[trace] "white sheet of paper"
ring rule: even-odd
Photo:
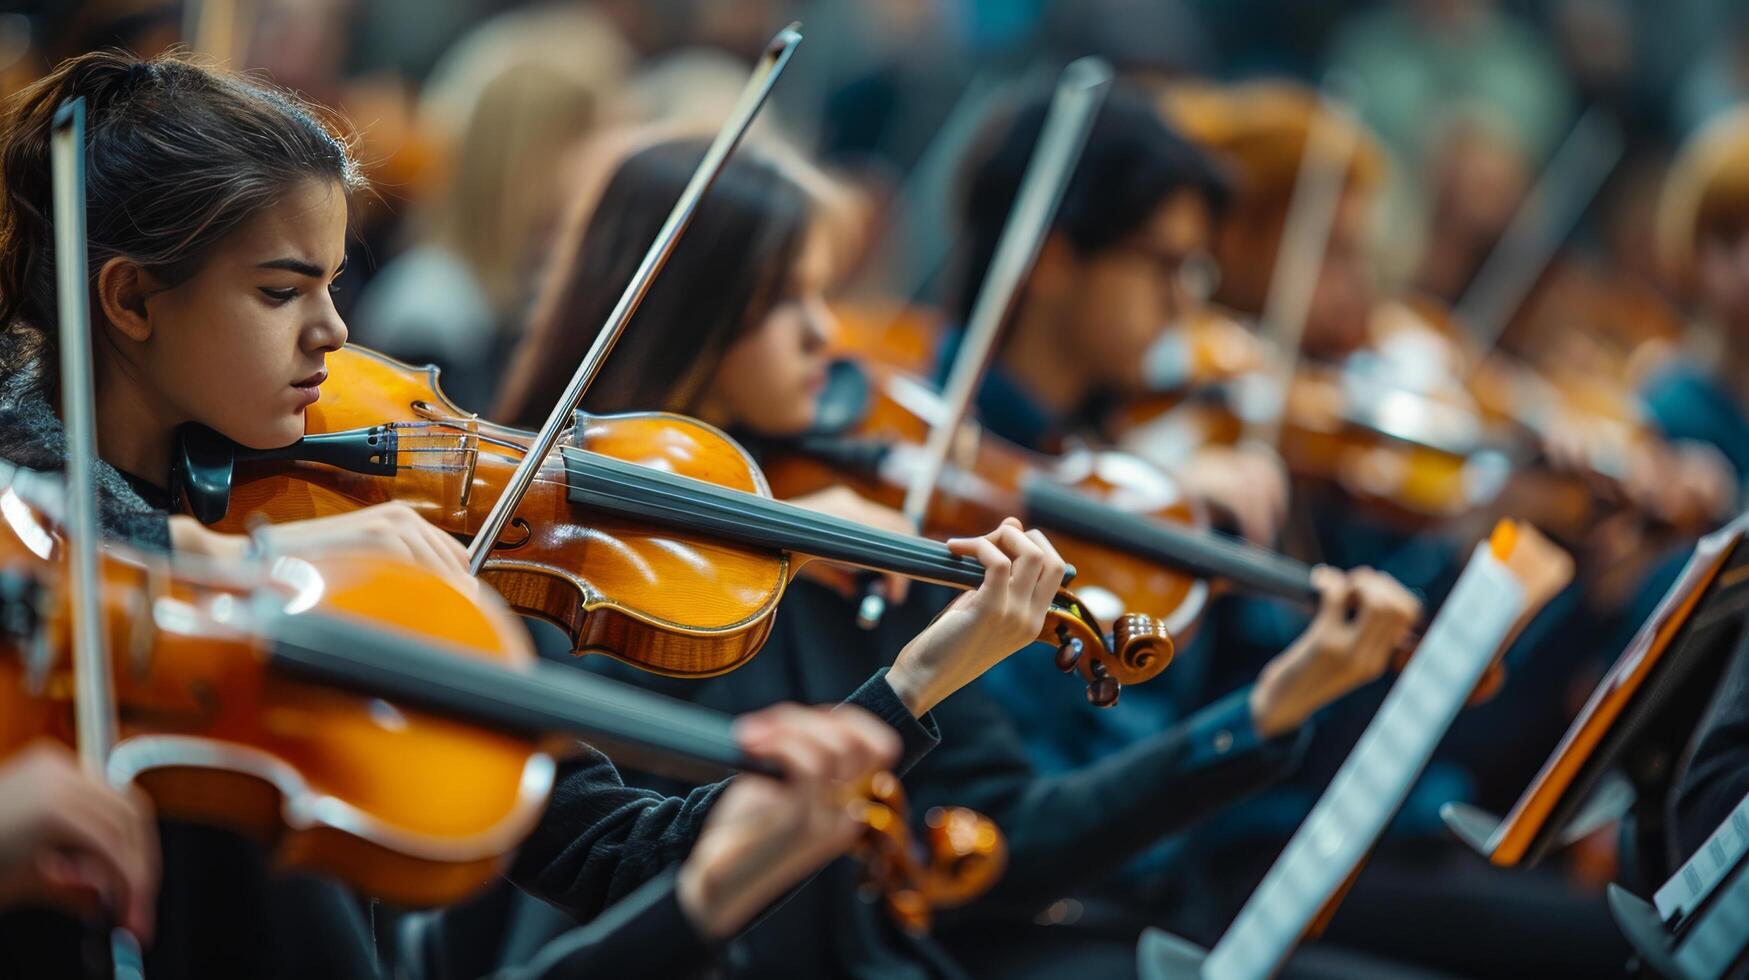
[[[1675,874],[1654,895],[1654,904],[1660,917],[1667,922],[1677,915],[1689,916],[1740,862],[1749,848],[1749,795],[1746,795],[1729,816]]]
[[[1209,980],[1260,980],[1275,972],[1324,905],[1376,842],[1524,609],[1524,588],[1482,543],[1379,710],[1304,823],[1203,964],[1202,975]]]

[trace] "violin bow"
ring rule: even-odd
[[[998,334],[1022,282],[1034,262],[1076,166],[1095,117],[1112,82],[1112,69],[1099,58],[1085,57],[1069,64],[1062,73],[1037,141],[968,318],[963,338],[944,387],[941,413],[934,419],[917,467],[912,472],[901,510],[914,532],[923,527],[934,492],[957,433],[967,415],[978,382],[986,368]],[[871,588],[865,590],[858,612],[858,624],[871,628],[884,614],[885,598]]]
[[[1523,305],[1559,247],[1581,217],[1623,155],[1624,144],[1619,126],[1595,104],[1576,122],[1510,220],[1507,227],[1452,310],[1467,331],[1476,351],[1468,369],[1472,374],[1500,340],[1511,318]]]
[[[1244,438],[1273,448],[1279,447],[1280,433],[1324,254],[1327,250],[1350,166],[1359,145],[1360,129],[1352,114],[1358,102],[1358,86],[1346,76],[1331,72],[1320,87],[1318,107],[1309,124],[1261,314],[1261,330],[1271,355],[1274,400],[1267,415],[1244,422]]]
[[[571,414],[583,397],[689,225],[700,202],[755,119],[801,39],[798,23],[778,31],[754,68],[728,120],[721,127],[599,333],[511,477],[469,545],[470,572],[479,575],[503,529],[520,504],[563,429],[571,423]]]
[[[68,533],[62,543],[67,550],[71,585],[72,633],[76,690],[76,737],[79,760],[90,776],[107,780],[108,757],[115,740],[116,721],[105,624],[100,610],[97,506],[95,474],[97,460],[86,233],[84,133],[86,108],[83,97],[61,103],[53,117],[51,139],[52,198],[60,327],[59,336],[62,405],[67,443],[66,513]],[[110,952],[115,978],[143,978],[142,956],[137,939],[122,929],[110,929]]]

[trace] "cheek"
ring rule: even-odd
[[[1098,313],[1087,321],[1096,327],[1091,337],[1083,336],[1083,340],[1109,357],[1124,360],[1137,358],[1165,325],[1171,314],[1163,300],[1163,291],[1146,275],[1131,270],[1093,279],[1089,301]]]
[[[771,322],[754,335],[735,345],[723,361],[724,381],[722,389],[738,419],[766,435],[780,435],[804,428],[811,424],[815,397],[806,385],[813,366],[798,340],[799,323]]]
[[[269,448],[295,440],[303,431],[303,418],[288,387],[296,356],[297,319],[292,307],[274,309],[240,296],[209,296],[165,328],[162,344],[156,345],[153,374],[188,417],[216,429],[237,441],[258,448]]]

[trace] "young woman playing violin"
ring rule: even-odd
[[[175,427],[198,421],[251,448],[282,445],[302,436],[304,410],[321,396],[325,356],[346,341],[331,295],[343,264],[349,195],[363,184],[346,146],[292,95],[169,57],[144,62],[102,52],[69,60],[8,104],[0,138],[0,458],[41,469],[59,469],[64,446],[53,383],[56,323],[48,145],[51,115],[67,99],[83,97],[88,105],[87,188],[102,523],[107,533],[133,545],[224,558],[244,555],[251,543],[205,530],[168,510],[166,484]],[[703,964],[710,949],[853,839],[837,793],[869,771],[909,765],[937,740],[925,707],[1034,636],[1062,566],[1041,546],[1005,533],[960,546],[1002,568],[915,648],[909,671],[892,683],[876,676],[839,712],[781,706],[741,719],[744,750],[787,773],[784,783],[749,777],[701,788],[681,800],[626,787],[606,758],[589,749],[565,765],[548,810],[511,869],[512,880],[584,919],[650,881],[638,922],[660,947],[611,964],[617,973]],[[166,824],[161,930],[148,954],[148,973],[164,976],[374,976],[378,971],[367,927],[350,897],[322,881],[268,881],[256,851],[242,840]],[[386,550],[456,577],[464,574],[461,548],[404,507],[387,505],[336,518],[298,522],[260,531],[257,549],[306,556],[346,549]],[[574,948],[567,963],[590,962],[600,945]],[[27,952],[49,944],[44,934],[19,936]],[[893,685],[925,708],[913,714]]]
[[[1021,731],[1047,719],[1009,715],[973,686],[936,709],[951,737],[911,773],[907,784],[919,807],[961,796],[977,800],[1009,838],[1010,860],[1002,882],[962,920],[938,924],[939,944],[891,934],[865,909],[852,916],[854,884],[841,868],[827,873],[740,941],[735,959],[751,975],[835,975],[882,967],[950,977],[963,972],[948,952],[993,975],[1028,958],[1078,961],[1102,951],[1121,972],[1133,971],[1133,941],[1101,948],[1053,935],[1027,943],[1031,912],[1113,870],[1140,850],[1291,766],[1301,723],[1322,704],[1376,675],[1419,611],[1412,597],[1381,577],[1322,571],[1325,608],[1312,628],[1273,664],[1265,681],[1166,731],[1146,733],[1106,758],[1053,776],[1041,775],[1022,749]],[[801,433],[813,423],[827,364],[824,296],[833,266],[809,188],[819,177],[744,148],[722,173],[584,404],[592,413],[661,409],[692,413],[758,443]],[[639,242],[648,242],[703,151],[697,142],[670,139],[645,146],[619,162],[593,205],[563,237],[537,315],[504,386],[500,417],[526,423],[543,414],[600,321],[603,305],[628,279]],[[776,630],[757,660],[731,674],[703,681],[670,682],[642,675],[632,679],[719,709],[846,691],[940,608],[941,596],[920,588],[872,633],[858,629],[848,595],[819,583],[797,581],[786,594]],[[901,527],[900,516],[840,490],[804,502]],[[1097,715],[1083,704],[1061,720],[1070,727]],[[1360,610],[1352,621],[1340,614],[1352,600]]]

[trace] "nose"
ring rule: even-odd
[[[802,321],[803,326],[802,345],[804,352],[811,354],[818,353],[826,348],[832,332],[836,325],[834,317],[824,300],[820,298],[813,298],[804,303]]]
[[[305,349],[312,351],[332,351],[340,349],[347,341],[349,334],[347,325],[330,303],[327,312],[306,328],[304,339]]]

